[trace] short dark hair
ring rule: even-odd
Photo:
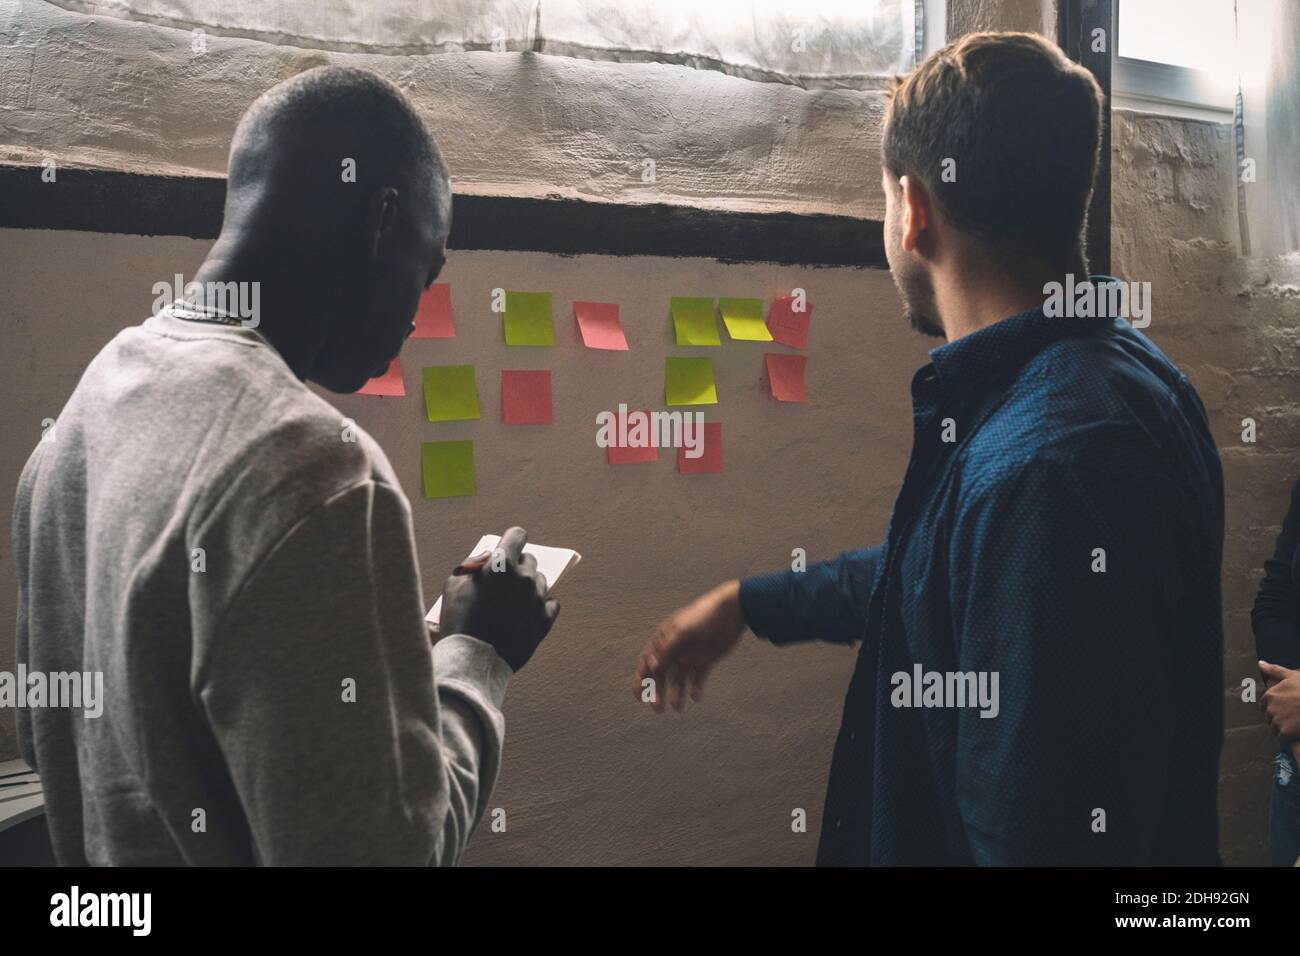
[[[338,184],[342,158],[355,159],[357,183],[391,184],[406,175],[433,190],[435,197],[447,191],[447,169],[432,135],[405,95],[394,85],[371,71],[349,67],[323,66],[301,72],[266,91],[250,107],[240,121],[232,144],[229,178],[232,187],[260,179],[271,165],[280,164],[304,190],[312,189],[316,179]],[[302,151],[326,152],[302,162]]]
[[[1079,244],[1098,161],[1104,102],[1102,91],[1090,72],[1069,60],[1055,45],[1035,33],[987,32],[965,35],[935,52],[906,77],[896,77],[890,89],[882,145],[883,165],[894,177],[913,176],[927,188],[943,215],[961,230],[999,246],[1014,248],[1064,268]]]

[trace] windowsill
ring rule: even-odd
[[[1233,109],[1207,106],[1153,96],[1116,91],[1112,94],[1111,109],[1146,113],[1182,119],[1190,119],[1205,122],[1232,124],[1233,119]]]
[[[1232,83],[1220,75],[1174,65],[1120,56],[1115,58],[1113,66],[1112,105],[1121,108],[1170,116],[1216,122],[1231,122],[1236,91]]]
[[[1166,116],[1173,117],[1177,120],[1198,120],[1202,122],[1224,122],[1231,125],[1232,119],[1232,110],[1215,107],[1210,107],[1152,96],[1116,91],[1110,98],[1110,109],[1125,109],[1132,113],[1151,113],[1155,116]]]

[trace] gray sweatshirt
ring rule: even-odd
[[[29,705],[18,710],[20,748],[42,777],[54,850],[63,864],[453,864],[483,813],[498,772],[504,725],[501,708],[510,669],[489,645],[464,635],[450,635],[430,646],[409,504],[381,448],[298,380],[275,350],[256,330],[188,322],[165,312],[117,335],[90,364],[60,416],[30,457],[18,485],[13,532],[18,577],[17,656],[20,670],[41,674],[102,674],[102,715],[94,707]]]

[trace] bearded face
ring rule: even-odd
[[[906,319],[914,330],[929,337],[941,337],[945,334],[936,309],[932,277],[928,265],[917,255],[904,249],[903,244],[905,206],[901,183],[887,171],[883,171],[883,186],[886,199],[886,212],[884,230],[886,256],[893,280],[903,301]]]

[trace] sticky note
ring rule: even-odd
[[[767,353],[764,357],[771,393],[775,399],[787,402],[807,402],[804,377],[807,356],[773,353]]]
[[[671,307],[677,346],[720,346],[721,342],[714,316],[714,303],[711,298],[671,297]]]
[[[628,347],[619,317],[619,308],[618,304],[580,301],[574,301],[573,306],[575,315],[585,347],[594,349],[627,351]]]
[[[410,337],[414,339],[442,339],[455,337],[455,332],[450,294],[450,285],[446,283],[434,283],[422,293],[415,319],[415,329]]]
[[[479,419],[480,412],[473,365],[449,365],[423,368],[422,373],[424,395],[429,422]]]
[[[780,296],[774,299],[769,315],[768,328],[776,342],[787,346],[800,349],[807,349],[809,324],[813,305],[805,299],[801,302],[796,302],[795,296]],[[802,305],[804,311],[795,311],[796,304]]]
[[[469,440],[452,440],[421,443],[421,455],[424,496],[430,498],[467,496],[476,494],[473,453],[473,442]]]
[[[619,465],[658,461],[658,449],[652,446],[646,447],[629,447],[611,446],[606,449],[607,453],[607,464],[612,465]]]
[[[773,341],[773,336],[769,331],[763,317],[763,303],[761,299],[721,298],[719,302],[719,309],[731,340],[746,341]]]
[[[504,330],[507,346],[554,346],[554,340],[550,293],[522,292],[506,291],[505,296]]]
[[[607,464],[612,465],[621,465],[657,461],[659,456],[658,447],[648,442],[649,434],[642,434],[640,438],[647,439],[647,443],[643,445],[624,445],[614,444],[607,447]],[[631,440],[632,427],[630,423],[623,432],[623,437]],[[639,414],[644,417],[643,421],[650,421],[650,411],[642,410]],[[628,420],[632,420],[632,415],[628,415]],[[616,433],[615,437],[616,443],[619,437]]]
[[[665,396],[667,405],[717,404],[717,397],[711,361],[707,358],[681,357],[666,357],[665,376]]]
[[[406,394],[399,358],[394,358],[383,375],[372,378],[356,393],[359,394],[385,396],[402,396]]]
[[[678,452],[677,469],[680,474],[720,473],[723,469],[722,446],[722,423],[704,423],[702,455],[696,458],[687,457],[687,447],[679,447]]]
[[[550,424],[552,420],[551,370],[503,370],[501,376],[502,420],[508,424]]]

